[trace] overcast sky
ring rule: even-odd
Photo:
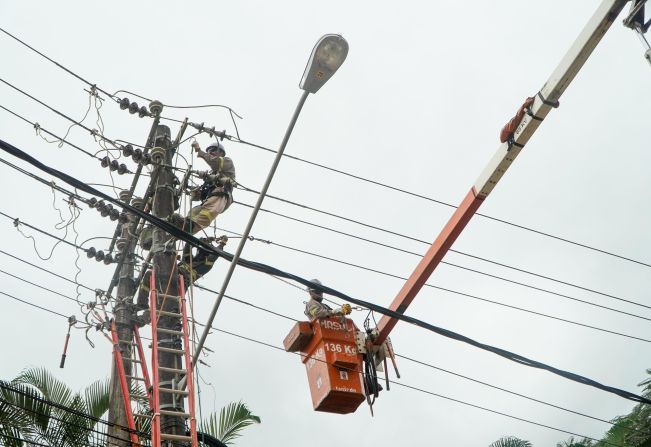
[[[244,117],[238,124],[241,139],[277,149],[301,92],[297,86],[313,45],[325,33],[341,33],[351,45],[346,62],[326,86],[308,98],[286,153],[449,203],[458,204],[498,147],[500,130],[527,96],[535,95],[600,3],[592,1],[324,2],[54,2],[0,2],[1,26],[109,93],[122,89],[175,105],[225,104]],[[651,71],[635,34],[622,26],[620,17],[504,178],[480,209],[481,213],[651,264],[651,194],[649,136]],[[385,446],[408,439],[411,445],[486,446],[505,434],[528,439],[536,446],[554,445],[569,435],[398,386],[382,393],[371,416],[365,404],[349,416],[313,412],[304,367],[297,356],[215,331],[206,343],[215,352],[204,359],[211,366],[201,368],[201,407],[204,415],[232,401],[243,400],[264,423],[247,429],[237,445]],[[479,340],[632,392],[645,376],[650,343],[583,327],[433,288],[423,289],[406,314]],[[450,252],[445,261],[649,318],[651,310],[612,299],[605,294],[651,306],[649,268],[476,215],[454,245],[453,249],[601,292],[593,293]],[[451,208],[284,158],[270,189],[270,194],[426,241],[432,242],[452,213]],[[535,370],[400,322],[391,335],[398,354],[605,420],[629,412],[633,402]],[[45,366],[76,390],[110,373],[110,343],[93,332],[94,350],[79,329],[72,332],[66,368],[57,369],[68,323],[64,319],[0,295],[3,345],[0,378],[10,379],[27,366]],[[435,286],[649,340],[649,322],[447,265],[440,265],[429,282]],[[399,358],[402,383],[504,413],[599,439],[609,425],[536,403]],[[262,212],[252,230],[254,237],[401,276],[409,276],[419,258]],[[268,244],[249,241],[242,255],[326,284],[355,297],[388,306],[404,281]],[[83,118],[89,102],[86,85],[6,36],[0,34],[1,77],[75,119]],[[68,219],[65,197],[1,164],[2,212],[63,237],[57,206]],[[69,146],[45,143],[30,126],[0,109],[0,137],[55,167],[89,183],[112,184],[109,172],[96,161]],[[76,250],[59,244],[48,261],[39,260],[31,240],[21,236],[8,218],[0,217],[3,251],[95,288],[106,289],[114,269],[81,256],[75,267]],[[306,293],[266,275],[237,268],[228,294],[300,320]],[[214,322],[218,328],[280,347],[293,322],[226,299]],[[427,245],[267,199],[264,208],[422,254]],[[246,145],[224,142],[241,184],[259,191],[273,155]],[[130,115],[108,99],[100,110],[105,136],[144,144],[152,120]],[[0,104],[62,136],[70,123],[2,83]],[[75,303],[1,274],[4,292],[67,315],[83,316]],[[0,268],[74,298],[75,286],[0,253]],[[200,122],[236,133],[224,109],[164,109],[164,116]],[[84,206],[76,223],[77,242],[113,234],[115,224]],[[235,204],[215,222],[219,228],[241,233],[251,210]],[[102,150],[85,130],[72,128],[67,139],[92,153]],[[53,240],[21,226],[44,258],[51,252]],[[195,315],[204,322],[216,296],[197,292]],[[218,290],[228,265],[221,260],[201,284]],[[255,195],[237,190],[237,201],[254,204]],[[92,107],[84,123],[98,129],[96,110]],[[113,176],[116,187],[129,187],[131,176]],[[83,245],[106,249],[109,241],[97,238]],[[368,313],[357,310],[352,316],[360,328]],[[35,169],[3,154],[3,158],[40,175]],[[189,160],[192,152],[188,141],[179,152]],[[211,140],[202,134],[197,140],[204,146]],[[137,185],[140,195],[146,186],[146,177]],[[72,242],[76,235],[70,226],[66,238]],[[94,299],[82,289],[81,302]],[[119,160],[135,170],[132,160]],[[236,238],[225,248],[235,250]]]

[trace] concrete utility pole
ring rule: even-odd
[[[127,377],[127,384],[131,386],[130,376],[132,375],[133,367],[132,362],[127,360],[132,358],[133,322],[135,314],[131,300],[133,293],[134,283],[133,279],[134,273],[133,255],[136,243],[136,239],[127,239],[130,222],[123,225],[122,234],[124,247],[120,243],[118,248],[122,248],[121,255],[124,260],[120,269],[117,291],[116,304],[113,310],[119,343],[119,348],[122,354],[125,373]],[[131,443],[129,439],[129,432],[121,427],[128,427],[127,416],[123,401],[117,366],[114,358],[112,362],[109,398],[109,422],[117,424],[109,426],[108,432],[110,436],[115,436],[109,441],[112,446],[129,447]],[[117,438],[125,439],[123,442]]]
[[[151,318],[158,318],[158,356],[160,389],[161,433],[185,436],[185,423],[182,417],[165,414],[165,410],[170,411],[184,411],[183,394],[169,390],[177,390],[183,368],[181,350],[183,349],[182,338],[178,335],[182,329],[180,317],[174,316],[180,314],[180,301],[174,297],[179,296],[178,277],[176,262],[175,238],[160,228],[154,226],[152,247],[153,259],[153,268],[156,282],[155,286],[158,298],[157,309],[151,309]],[[155,147],[164,148],[165,154],[163,164],[167,166],[157,166],[158,174],[157,183],[154,187],[154,197],[151,214],[167,221],[174,212],[174,174],[169,167],[172,163],[173,147],[170,140],[170,128],[161,124],[156,131]],[[178,441],[173,441],[174,445],[183,445]],[[166,312],[158,317],[157,311]]]
[[[133,358],[133,329],[136,313],[131,298],[134,294],[134,252],[138,241],[133,235],[136,231],[140,219],[130,213],[128,223],[119,224],[114,235],[109,252],[116,246],[120,255],[120,259],[107,293],[110,295],[114,285],[117,281],[117,289],[116,304],[113,310],[119,342],[119,347],[122,354],[125,373],[128,386],[131,387],[131,377],[135,366],[129,359]],[[113,357],[111,371],[111,378],[109,394],[109,412],[108,419],[110,423],[116,425],[109,425],[109,446],[130,447],[129,434],[123,427],[128,427],[128,422],[117,370],[118,366]],[[146,154],[153,143],[155,133],[158,127],[163,104],[152,102],[149,109],[155,117],[145,145],[144,153]],[[143,166],[139,165],[131,186],[129,190],[122,191],[119,198],[126,203],[130,203]],[[142,200],[132,200],[132,205],[143,210],[145,204]]]

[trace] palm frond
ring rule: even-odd
[[[54,377],[46,368],[29,368],[22,371],[12,382],[14,384],[25,384],[33,386],[40,391],[45,399],[67,406],[71,403],[73,392],[65,383]]]
[[[253,415],[244,403],[240,402],[232,402],[220,410],[219,417],[216,413],[211,414],[207,420],[202,421],[201,426],[201,431],[217,438],[227,445],[241,435],[241,431],[245,428],[255,423],[261,423],[260,417]]]
[[[510,436],[506,436],[508,437],[503,437],[496,441],[492,443],[489,447],[532,447],[532,444],[528,441],[520,439],[516,437]]]
[[[99,418],[107,412],[109,408],[109,402],[110,384],[108,380],[98,380],[85,388],[84,393],[86,412],[90,415],[96,418]]]

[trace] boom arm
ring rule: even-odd
[[[558,106],[558,100],[590,55],[603,36],[629,0],[604,0],[559,64],[548,80],[536,95],[527,112],[514,130],[512,136],[500,145],[497,151],[464,199],[390,305],[390,309],[403,314],[484,200],[490,193],[532,136],[551,109]],[[398,321],[394,318],[383,316],[377,326],[379,334],[375,341],[378,345],[384,342]]]

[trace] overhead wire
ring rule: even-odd
[[[651,305],[647,305],[625,298],[548,276],[486,258],[449,248],[449,252],[454,253],[512,270],[599,295],[641,307],[651,309]],[[261,207],[260,211],[300,223],[390,249],[422,258],[423,254],[412,251],[332,228],[327,226],[301,219]],[[440,263],[454,268],[461,269],[485,276],[512,283],[579,302],[640,318],[649,319],[643,317],[576,298],[524,283],[456,264],[446,261]],[[371,225],[362,223],[333,213],[326,212],[273,196],[268,197],[319,212],[381,231],[431,246],[429,242]],[[252,205],[243,202],[235,201],[232,202],[248,208],[253,208]],[[247,192],[256,192],[247,188]]]
[[[400,354],[396,354],[396,356],[405,360],[455,376],[495,389],[538,403],[580,416],[613,425],[611,421],[589,415],[585,413],[569,409],[565,407],[547,402],[536,398],[519,393],[458,373]],[[278,317],[289,320],[296,323],[298,320],[283,314],[253,304],[244,300],[225,295],[228,298],[234,301],[257,309]],[[211,329],[221,332],[276,349],[284,351],[285,350],[274,345],[220,329],[213,327]],[[208,292],[216,292],[204,286],[196,285],[197,288]],[[193,323],[201,326],[205,325],[193,319]],[[325,361],[324,360],[315,358],[315,360]],[[55,291],[57,295],[64,296]],[[393,381],[394,384],[401,383]]]
[[[566,371],[507,350],[476,341],[466,336],[375,304],[370,302],[354,298],[337,290],[324,285],[315,286],[313,282],[299,276],[268,265],[239,258],[237,262],[242,267],[283,277],[311,287],[354,304],[364,306],[387,317],[414,325],[426,330],[489,352],[525,366],[544,370],[563,378],[614,394],[631,401],[651,404],[651,399],[614,387],[602,384],[590,378]],[[173,237],[189,243],[193,246],[221,256],[230,261],[235,257],[231,254],[213,247],[190,234],[182,231],[173,224],[120,201],[101,192],[91,187],[72,176],[46,165],[18,148],[0,139],[0,149],[31,164],[39,169],[64,181],[70,185],[83,191],[100,197],[149,222],[167,232]]]
[[[592,437],[579,434],[570,431],[517,416],[495,410],[441,394],[432,392],[427,390],[400,382],[393,381],[390,383],[406,388],[421,392],[430,395],[448,400],[488,412],[534,425],[572,435],[577,436],[595,441],[600,441]],[[212,327],[213,330],[222,333],[280,351],[286,352],[284,348],[256,339],[238,334],[225,330]],[[309,357],[317,361],[325,362],[325,360],[314,357]],[[304,355],[300,353],[291,353],[303,357]],[[620,447],[615,444],[606,442],[606,444]]]
[[[441,264],[500,280],[545,293],[610,311],[640,319],[651,321],[651,318],[581,299],[547,289],[482,271],[446,261],[441,261]],[[544,278],[587,291],[641,307],[651,309],[651,306],[620,297],[555,279],[517,268],[498,263],[493,261],[471,255],[466,255],[519,271]],[[417,256],[422,258],[422,255],[411,251],[354,235],[334,229],[287,216],[261,208],[260,211],[267,212],[274,214],[334,232],[340,234],[348,236],[398,251]],[[255,238],[251,239],[289,249],[293,248],[279,244],[267,239]],[[252,207],[249,205],[234,201],[247,207]],[[407,279],[399,276],[393,276],[402,279]],[[334,260],[334,258],[330,258],[324,257],[329,260]],[[354,265],[355,267],[362,268],[361,266]],[[373,270],[376,274],[381,272]],[[300,251],[303,253],[309,253],[306,251]],[[456,253],[465,254],[457,251]],[[348,262],[347,265],[353,265]],[[313,253],[313,255],[320,256]]]
[[[113,97],[112,95],[99,87],[96,84],[92,83],[69,69],[46,55],[9,32],[4,29],[0,27],[0,31],[13,39],[37,54],[46,59],[79,80],[86,84],[92,88],[93,87],[104,94],[109,97]]]
[[[513,391],[458,373],[403,355],[397,354],[396,356],[415,363],[467,380],[523,398],[532,401],[584,417],[609,424],[614,425],[611,421],[593,416],[577,411],[573,410]],[[234,301],[248,306],[272,315],[294,322],[300,321],[291,317],[254,304],[241,299],[235,298],[224,295]],[[213,293],[217,291],[195,284],[196,288]],[[290,283],[289,285],[294,285]]]
[[[368,183],[441,205],[456,209],[457,206],[447,202],[410,191],[378,181],[367,178],[322,164],[307,160],[284,152],[283,157],[291,159],[333,172]],[[647,267],[651,267],[651,264],[641,261],[606,250],[578,242],[546,232],[481,213],[475,213],[476,215],[486,219],[494,221],[546,237],[577,246],[626,261]],[[226,136],[230,141],[246,145],[272,153],[276,153],[276,150],[230,136]]]
[[[435,285],[426,282],[423,286],[491,304],[500,306],[554,320],[559,321],[594,330],[644,342],[651,343],[651,339],[644,338],[579,322],[516,306],[504,303],[475,295]],[[409,278],[395,274],[372,268],[335,258],[323,255],[310,251],[300,249],[268,240],[250,236],[251,240],[273,245],[292,251],[308,255],[333,262],[367,271],[389,277],[406,281]],[[647,319],[646,317],[627,313],[622,311],[621,313],[640,318]],[[229,230],[223,230],[233,233],[238,234]]]

